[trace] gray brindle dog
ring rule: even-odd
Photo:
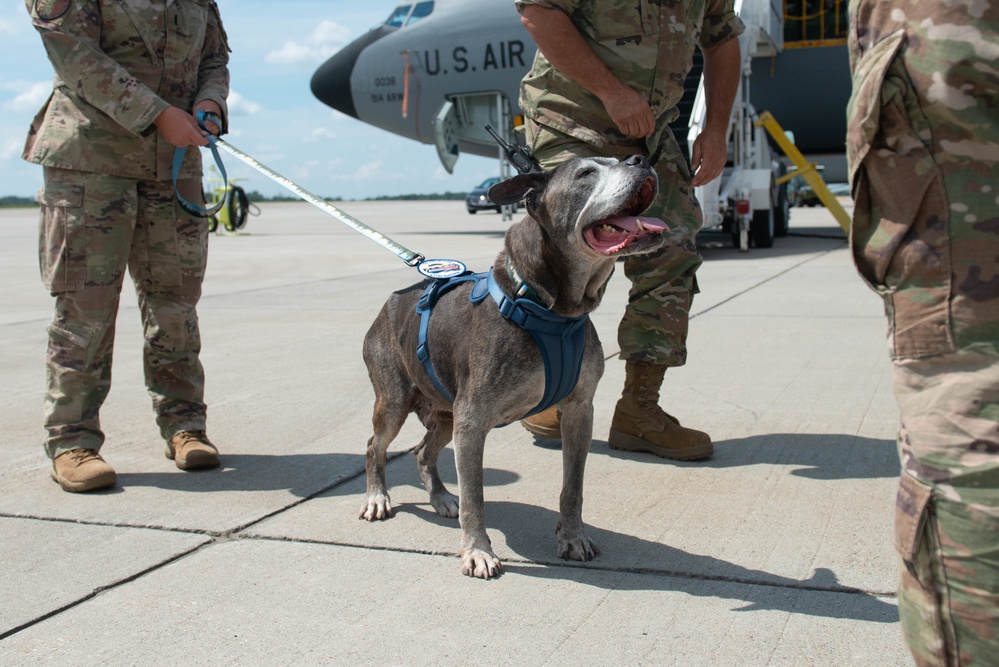
[[[439,393],[416,355],[421,318],[414,312],[426,282],[393,293],[365,336],[363,354],[376,397],[373,416],[374,431],[366,450],[367,495],[359,517],[371,521],[391,517],[392,507],[385,480],[386,451],[411,412],[415,412],[428,431],[414,451],[430,503],[441,517],[458,517],[462,531],[460,558],[463,574],[487,579],[502,572],[484,525],[483,456],[486,436],[494,427],[519,420],[538,405],[545,392],[546,378],[542,355],[530,334],[502,316],[492,299],[470,303],[471,282],[463,283],[439,297],[429,325],[430,358],[439,380],[454,398],[453,404]],[[635,156],[622,161],[610,158],[574,158],[550,172],[521,174],[494,186],[488,196],[498,204],[511,204],[527,197],[527,218],[510,226],[494,266],[495,283],[509,296],[526,283],[553,314],[573,319],[597,308],[618,256],[652,252],[663,245],[663,221],[638,217],[653,203],[658,191],[656,175],[644,158]],[[564,478],[557,531],[557,553],[560,558],[589,561],[600,551],[585,532],[582,516],[582,489],[585,461],[591,442],[594,392],[605,367],[603,353],[594,325],[587,318],[585,351],[576,386],[560,403]],[[438,475],[438,454],[453,438],[460,499],[449,492]]]

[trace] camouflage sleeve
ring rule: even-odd
[[[198,75],[198,90],[194,104],[207,99],[216,102],[222,111],[222,126],[220,134],[225,134],[228,130],[228,112],[226,100],[229,92],[229,78],[228,63],[230,50],[216,2],[211,2],[211,9],[208,14],[209,17]]]
[[[745,26],[734,10],[734,0],[709,0],[706,5],[704,19],[699,41],[702,48],[711,48],[740,35],[744,32]]]
[[[101,19],[99,4],[96,0],[79,0],[41,3],[35,0],[25,0],[34,25],[39,32],[58,80],[74,94],[113,119],[126,130],[137,136],[151,126],[153,121],[169,104],[100,49]],[[57,11],[47,14],[38,11],[54,5]]]
[[[522,13],[523,9],[526,5],[536,5],[552,9],[558,9],[570,15],[582,5],[584,0],[515,0],[515,6],[518,12]]]

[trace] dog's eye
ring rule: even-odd
[[[596,169],[589,167],[591,168],[585,168],[577,173],[575,177],[576,179],[580,179],[585,178],[592,175],[596,173]]]

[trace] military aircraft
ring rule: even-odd
[[[444,166],[450,170],[460,151],[487,156],[498,156],[498,147],[483,126],[508,127],[516,107],[519,82],[529,68],[537,48],[522,24],[512,2],[489,0],[428,0],[401,4],[392,11],[388,19],[335,54],[316,71],[310,84],[317,99],[348,115],[385,130],[429,144],[438,144]]]
[[[443,163],[450,170],[460,152],[497,157],[497,145],[484,129],[486,123],[500,129],[511,127],[518,111],[519,82],[531,65],[537,47],[522,24],[512,0],[415,0],[398,3],[385,21],[332,56],[315,73],[310,84],[314,95],[322,102],[350,116],[393,133],[437,146]],[[737,0],[737,9],[749,26],[758,13],[764,37],[754,36],[749,48],[766,41],[744,86],[755,109],[770,111],[793,136],[799,149],[808,156],[823,154],[827,179],[845,180],[832,156],[844,154],[845,108],[850,88],[846,43],[846,2],[828,6],[820,0],[784,0],[782,14],[773,15],[769,9],[781,6],[768,0]],[[680,105],[681,118],[672,126],[683,147],[701,69],[696,65],[688,79],[688,94]]]

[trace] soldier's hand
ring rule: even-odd
[[[699,134],[694,143],[691,153],[691,168],[693,172],[692,185],[696,187],[708,183],[722,174],[727,158],[727,145],[724,132],[710,131],[706,129]]]
[[[199,110],[208,113],[212,113],[221,118],[222,114],[221,109],[217,103],[211,100],[204,100],[197,103],[193,109],[195,116]],[[206,118],[205,122],[212,134],[218,137],[222,129],[212,120]],[[202,135],[207,133],[202,129]]]
[[[193,116],[182,109],[171,106],[164,110],[153,121],[158,130],[169,143],[178,147],[185,147],[194,145],[201,146],[207,145],[208,141],[203,135],[202,130]]]
[[[601,99],[610,116],[624,136],[634,138],[646,138],[652,134],[656,126],[655,118],[647,101],[631,88],[623,84],[612,93]]]

